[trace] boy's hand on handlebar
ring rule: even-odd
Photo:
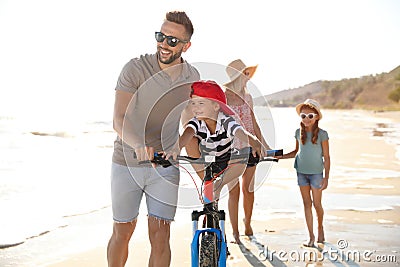
[[[263,154],[263,150],[265,149],[262,149],[263,147],[261,143],[257,140],[255,145],[252,146],[252,153],[254,157],[257,157],[257,155],[262,156]]]
[[[267,151],[271,149],[268,145],[264,144],[262,145],[261,154],[261,158],[267,157],[268,156],[268,152]]]
[[[266,151],[265,147],[262,147],[259,156],[260,154],[260,158],[262,158],[267,156],[267,151],[266,153],[267,149]]]

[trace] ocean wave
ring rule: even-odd
[[[391,210],[400,205],[400,196],[369,195],[371,194],[353,194],[351,195],[347,194],[343,194],[329,193],[327,192],[324,197],[325,201],[325,206],[323,207],[327,210],[339,210],[362,211],[367,211],[372,212],[386,210]]]
[[[20,241],[14,241],[6,243],[2,243],[0,240],[0,249],[3,249],[17,246],[22,244],[26,241],[24,240]]]
[[[354,179],[361,180],[368,180],[374,178],[396,178],[400,177],[400,171],[382,169],[364,168],[357,168],[351,167],[339,166],[332,170],[332,174],[336,177],[338,178],[335,179],[343,179],[348,182],[350,176],[354,181]]]
[[[396,147],[396,151],[395,156],[399,161],[400,159],[400,124],[398,123],[376,123],[375,127],[371,129],[373,138],[382,138],[387,143]]]
[[[58,229],[64,228],[68,226],[67,224],[63,224],[54,228],[50,228],[47,230],[42,230],[32,235],[27,235],[26,237],[16,236],[9,236],[3,232],[1,237],[0,238],[0,249],[5,249],[17,246],[24,244],[27,240],[33,239],[44,236],[44,235],[49,234],[49,233]]]
[[[82,216],[90,214],[101,211],[101,210],[109,208],[111,206],[107,205],[109,206],[105,206],[98,209],[94,209],[86,212],[75,213],[67,215],[64,215],[63,218],[67,218],[72,217]]]
[[[66,132],[43,132],[34,131],[30,132],[32,135],[43,136],[52,136],[56,137],[69,138],[74,137],[74,135],[70,133]]]
[[[52,129],[47,126],[40,130],[29,130],[30,134],[38,136],[50,136],[67,138],[72,137],[76,137],[81,135],[92,134],[110,133],[114,133],[112,126],[112,121],[89,121],[84,123],[72,126],[66,125],[64,129],[57,127]]]
[[[8,224],[2,223],[2,228],[0,231],[0,249],[5,249],[21,245],[30,240],[41,237],[55,231],[68,227],[67,219],[74,217],[78,217],[100,212],[103,210],[110,208],[110,206],[103,206],[103,207],[96,209],[63,215],[61,220],[56,220],[52,222],[44,221],[41,222],[40,225],[34,225],[21,231],[18,226],[15,226],[15,224],[10,222]]]

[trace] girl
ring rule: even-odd
[[[307,99],[305,102],[297,105],[296,110],[301,119],[300,124],[301,128],[297,129],[295,133],[296,143],[296,148],[291,152],[277,158],[283,159],[296,157],[294,167],[297,171],[298,183],[303,201],[305,217],[310,240],[302,245],[309,247],[314,247],[315,237],[313,231],[313,221],[312,204],[314,207],[317,215],[318,223],[318,243],[323,243],[325,240],[323,225],[323,219],[324,211],[321,203],[322,191],[327,188],[328,184],[330,168],[330,161],[328,137],[328,133],[324,130],[319,128],[318,124],[322,117],[319,103],[312,99]]]
[[[230,79],[230,81],[224,85],[226,89],[225,91],[228,105],[235,111],[237,117],[237,121],[249,132],[258,138],[262,142],[264,149],[270,149],[261,132],[253,111],[253,99],[247,88],[247,84],[254,74],[258,66],[247,66],[239,59],[233,61],[227,66],[226,71]],[[246,169],[242,176],[242,186],[243,200],[245,235],[250,236],[254,234],[251,226],[251,222],[254,200],[254,177],[256,169],[255,165],[248,164]],[[240,185],[238,182],[229,192],[228,209],[233,232],[234,242],[240,244],[238,225],[238,208],[240,193]],[[239,140],[235,140],[234,146],[239,149],[248,146]]]

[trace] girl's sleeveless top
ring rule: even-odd
[[[240,123],[245,129],[246,130],[252,134],[255,135],[254,127],[252,118],[251,113],[251,108],[248,104],[251,100],[251,95],[247,94],[246,94],[244,98],[245,102],[243,104],[239,105],[229,105],[235,112],[236,113],[234,117],[235,117],[236,121]],[[246,147],[250,146],[249,145],[241,141],[237,138],[235,138],[234,141],[234,147],[240,149]]]

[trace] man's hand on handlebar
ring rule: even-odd
[[[135,148],[135,151],[138,161],[153,160],[154,156],[154,148],[152,147],[146,147],[148,146],[144,147]]]
[[[180,153],[181,150],[179,146],[179,143],[177,143],[170,149],[171,150],[160,152],[166,156],[163,157],[167,160],[171,158],[175,161],[177,160],[177,156],[181,154]]]

